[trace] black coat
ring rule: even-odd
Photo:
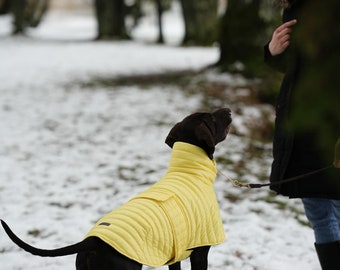
[[[292,113],[295,105],[304,100],[292,103],[298,90],[297,86],[302,76],[309,66],[313,65],[313,60],[306,57],[298,43],[299,39],[295,36],[298,30],[302,31],[303,21],[301,16],[304,4],[310,1],[297,0],[293,2],[290,8],[285,9],[283,15],[283,23],[292,19],[297,19],[298,23],[293,28],[291,43],[287,50],[283,54],[276,56],[271,56],[268,47],[268,43],[265,47],[265,62],[275,69],[285,73],[277,100],[276,107],[276,111],[275,130],[273,144],[273,159],[270,181],[274,183],[280,180],[307,173],[327,166],[332,164],[334,155],[334,146],[339,135],[337,132],[338,125],[330,120],[328,128],[331,135],[327,143],[322,143],[316,128],[312,128],[307,130],[300,130],[292,128],[288,129],[287,127],[294,116]],[[333,168],[308,177],[289,183],[272,186],[271,189],[280,194],[288,196],[292,198],[315,197],[323,198],[340,199],[340,169]],[[315,108],[309,107],[304,112],[305,117],[311,117]],[[317,89],[309,89],[315,93],[322,92]],[[324,95],[320,95],[321,100]]]

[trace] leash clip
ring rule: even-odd
[[[238,187],[251,189],[251,185],[247,183],[243,183],[235,179],[232,179],[232,182],[234,186]]]
[[[233,184],[233,186],[238,187],[252,189],[251,184],[245,183],[243,183],[226,175],[219,170],[218,169],[219,174],[221,174],[223,176]]]

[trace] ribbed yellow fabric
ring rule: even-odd
[[[200,148],[186,143],[176,142],[173,147],[169,168],[165,176],[147,190],[141,193],[122,206],[101,218],[85,237],[97,236],[121,253],[130,258],[144,265],[155,267],[173,263],[184,259],[190,256],[192,248],[203,246],[219,244],[225,240],[225,234],[213,186],[217,172],[215,161],[210,160],[204,151]]]

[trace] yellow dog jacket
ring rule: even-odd
[[[217,171],[215,161],[211,161],[203,149],[187,143],[176,142],[173,147],[169,168],[165,176],[147,190],[134,197],[125,204],[109,213],[99,220],[85,237],[97,236],[125,256],[142,264],[154,267],[170,264],[180,261],[190,256],[192,248],[219,244],[225,240],[225,235],[216,197],[213,187]]]

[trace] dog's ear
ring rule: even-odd
[[[229,127],[232,121],[231,114],[231,112],[229,108],[222,108],[212,113],[214,119],[215,125],[215,144],[217,144],[225,139],[229,131]]]
[[[174,143],[179,140],[179,134],[181,127],[181,122],[179,122],[171,129],[165,141],[166,144],[171,148],[172,148]]]
[[[209,115],[209,119],[205,118],[195,129],[195,135],[198,140],[208,155],[210,159],[213,159],[213,155],[215,150],[215,128],[212,117],[213,116]]]

